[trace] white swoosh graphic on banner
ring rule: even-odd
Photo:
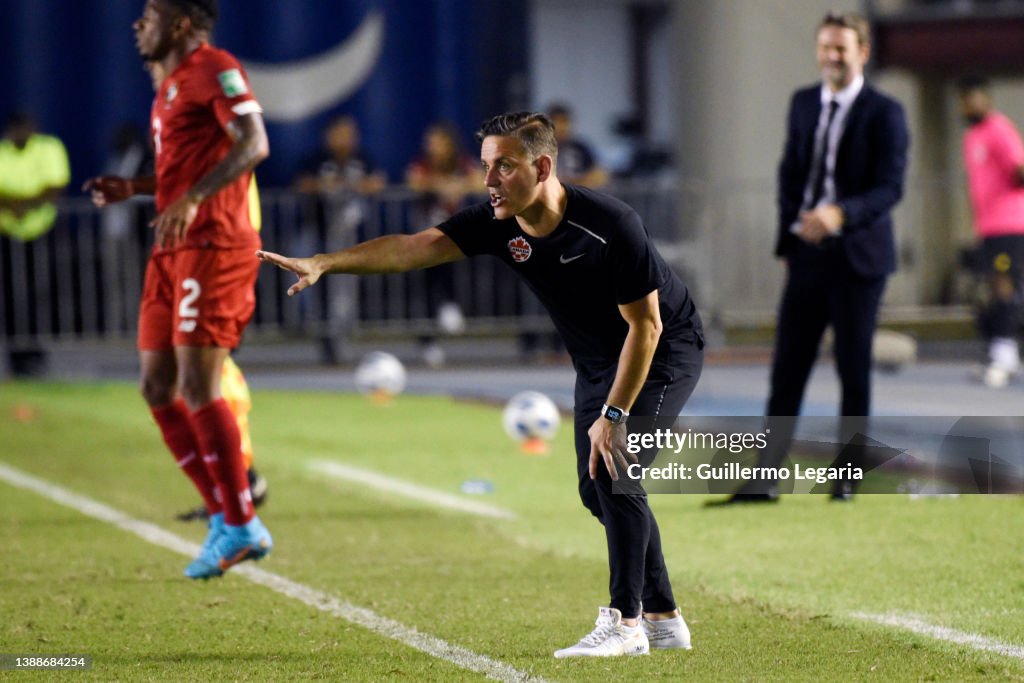
[[[279,121],[298,121],[320,112],[340,102],[363,84],[373,70],[382,49],[384,34],[384,15],[380,12],[373,12],[367,15],[353,35],[339,45],[322,54],[310,58],[281,63],[242,62],[254,91],[267,119]]]

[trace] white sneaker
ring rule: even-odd
[[[978,364],[972,367],[970,374],[971,379],[991,389],[1001,389],[1007,387],[1018,373],[1020,369],[1009,368],[996,363],[989,364]]]
[[[985,368],[981,378],[984,385],[989,388],[998,389],[1004,388],[1008,386],[1012,373],[1009,369],[992,364]]]
[[[691,649],[690,630],[681,615],[673,618],[653,621],[643,618],[643,626],[651,649]]]
[[[620,611],[613,608],[601,607],[595,625],[595,629],[574,646],[558,650],[553,654],[556,658],[579,657],[598,657],[628,655],[641,655],[649,653],[649,643],[643,627],[639,624],[635,627],[628,627],[621,624],[622,617]]]
[[[421,354],[423,361],[431,368],[437,369],[444,366],[446,359],[446,354],[439,344],[433,341],[422,347]]]
[[[1013,377],[1021,371],[1021,362],[1018,345],[1016,339],[1002,338],[993,338],[989,345],[989,355],[990,363],[980,372],[980,378],[984,385],[990,388],[1005,388]]]

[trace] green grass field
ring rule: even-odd
[[[550,653],[589,632],[598,606],[608,601],[603,531],[577,501],[570,430],[564,426],[549,457],[524,457],[501,430],[499,409],[434,397],[403,396],[390,406],[375,406],[361,396],[276,391],[254,393],[253,431],[259,468],[271,482],[270,501],[260,514],[275,536],[275,551],[258,567],[524,672],[551,680],[1024,680],[1024,500],[1008,497],[910,500],[907,496],[861,496],[854,504],[830,504],[823,496],[790,496],[778,506],[708,510],[700,496],[652,496],[676,593],[693,634],[694,650],[608,660],[555,660]],[[180,574],[188,558],[0,479],[0,654],[90,654],[93,669],[64,675],[89,680],[483,680],[482,676],[233,574],[209,583],[192,583]],[[126,384],[0,383],[0,462],[199,543],[205,528],[172,519],[199,501],[175,467],[133,386]],[[343,463],[512,511],[517,519],[495,519],[449,510],[324,475],[310,466],[323,461]],[[1003,655],[864,620],[857,613],[911,618],[1017,648]],[[460,483],[470,479],[490,479],[496,490],[480,497],[459,493]],[[54,672],[0,672],[0,679],[50,680]]]

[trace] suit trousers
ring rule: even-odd
[[[808,378],[818,355],[821,339],[827,326],[832,325],[834,336],[834,357],[842,389],[841,416],[866,416],[870,415],[872,342],[877,325],[878,312],[888,276],[865,278],[853,271],[836,239],[832,244],[822,248],[801,244],[796,253],[788,255],[788,273],[779,311],[771,379],[771,392],[767,408],[767,416],[794,416],[799,415]]]
[[[602,459],[599,465],[597,480],[591,480],[589,474],[590,441],[588,430],[598,418],[615,377],[616,367],[592,373],[578,364],[575,391],[575,439],[579,492],[583,503],[604,526],[609,556],[611,607],[619,609],[625,619],[640,615],[641,603],[646,612],[668,612],[674,610],[676,606],[663,556],[659,529],[645,493],[613,492],[613,483]],[[699,340],[675,351],[668,362],[654,362],[642,389],[632,408],[628,426],[643,425],[643,429],[671,427],[697,384],[703,365],[703,342]],[[656,450],[648,450],[637,455],[640,464],[648,466],[657,454]],[[627,477],[618,464],[620,479]]]

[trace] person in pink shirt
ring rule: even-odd
[[[980,252],[989,275],[990,301],[988,308],[979,316],[979,329],[988,342],[989,363],[980,376],[987,387],[1004,388],[1021,367],[1017,336],[1024,317],[1022,277],[1024,262],[1024,144],[1013,122],[993,107],[989,83],[982,78],[968,78],[960,82],[961,112],[969,127],[963,140],[963,155],[968,177],[975,232],[980,241]]]

